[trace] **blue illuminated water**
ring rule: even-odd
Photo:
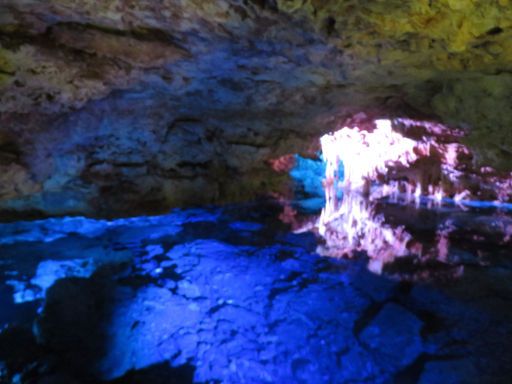
[[[380,276],[369,272],[364,252],[352,259],[332,259],[315,254],[319,239],[312,233],[295,234],[277,219],[283,207],[270,201],[252,204],[173,211],[169,215],[111,220],[64,218],[0,224],[0,360],[0,381],[63,383],[183,383],[192,382],[217,383],[472,383],[505,382],[512,374],[512,254],[509,246],[493,232],[493,213],[471,212],[451,208],[443,211],[422,211],[391,204],[381,207],[391,222],[400,221],[421,241],[430,242],[437,221],[452,217],[454,225],[467,225],[468,232],[456,231],[448,261],[400,259]]]

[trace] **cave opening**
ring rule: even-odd
[[[480,249],[478,242],[485,236],[499,248],[508,249],[512,238],[511,205],[512,198],[510,186],[512,179],[508,173],[499,172],[489,167],[482,168],[474,165],[471,150],[463,144],[463,133],[438,123],[401,118],[360,121],[359,126],[344,126],[319,138],[320,150],[311,160],[295,154],[295,161],[289,172],[295,182],[296,202],[286,206],[281,218],[292,225],[296,232],[313,231],[321,241],[316,251],[323,256],[354,258],[362,254],[368,257],[368,269],[379,275],[387,271],[396,278],[410,280],[431,278],[435,275],[460,275],[464,268],[452,255],[458,247]],[[472,220],[478,220],[478,226],[469,225]]]
[[[419,205],[423,202],[431,201],[437,205],[452,203],[469,206],[494,207],[508,209],[512,200],[510,188],[512,176],[507,172],[500,172],[488,166],[483,167],[475,164],[472,152],[463,142],[464,136],[463,132],[437,123],[401,118],[360,122],[360,126],[346,126],[322,136],[319,140],[320,151],[307,157],[299,155],[282,157],[294,164],[289,166],[291,176],[300,187],[296,192],[305,195],[319,195],[321,188],[324,192],[327,207],[335,204],[336,198],[344,191],[355,191],[373,199],[387,198],[393,200],[399,199]]]
[[[509,383],[512,377],[512,11],[511,1],[413,0],[222,0],[200,1],[164,0],[1,0],[0,5],[0,384],[197,384]]]
[[[435,122],[401,118],[372,120],[359,118],[358,124],[343,125],[313,141],[306,153],[284,156],[268,161],[269,168],[289,181],[265,198],[246,202],[175,209],[163,215],[102,219],[72,216],[0,223],[1,276],[0,361],[5,361],[1,378],[32,377],[88,383],[181,383],[249,380],[253,382],[347,382],[363,377],[381,380],[437,382],[447,376],[438,361],[454,370],[456,380],[475,373],[482,358],[491,377],[499,377],[509,356],[493,348],[511,327],[506,320],[509,308],[493,300],[496,290],[508,290],[512,228],[509,173],[476,165],[470,149],[464,145],[462,132]],[[446,347],[463,339],[463,348],[447,355]]]

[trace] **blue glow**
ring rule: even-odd
[[[442,200],[450,203],[457,204],[458,204],[469,207],[476,208],[497,208],[507,210],[512,210],[512,203],[491,202],[489,201],[468,200],[464,200],[457,202],[456,202],[452,199],[444,199]]]
[[[230,228],[236,230],[244,231],[248,231],[252,232],[253,231],[257,231],[262,229],[262,225],[257,223],[251,222],[242,222],[238,221],[230,224],[229,225]]]
[[[294,179],[300,189],[308,195],[318,197],[324,197],[324,192],[322,184],[322,181],[325,176],[325,162],[321,159],[312,159],[304,158],[299,155],[295,155],[295,165],[290,172],[291,177]]]
[[[464,207],[478,209],[493,209],[505,211],[509,211],[512,210],[512,203],[507,203],[496,201],[465,200],[460,200],[456,201],[452,198],[445,197],[441,199],[441,206],[460,207]],[[420,206],[428,206],[435,200],[433,197],[425,196],[421,196],[419,199]],[[407,204],[411,204],[410,198],[405,194],[396,194],[395,197],[396,202],[402,201]],[[390,198],[387,197],[383,199],[389,202]]]
[[[296,186],[296,205],[302,210],[308,212],[313,212],[320,211],[323,207],[325,203],[325,194],[322,182],[325,177],[326,162],[322,158],[320,153],[318,159],[310,159],[295,155],[295,164],[290,173],[291,176]],[[343,180],[343,164],[340,162],[338,172],[340,180]],[[337,193],[340,199],[342,196],[342,191],[340,188]]]
[[[323,189],[321,181],[323,179],[325,172],[325,163],[321,160],[317,160],[304,158],[296,154],[295,158],[296,164],[290,172],[290,175],[303,187],[304,191],[310,194],[319,196],[323,195]]]
[[[15,322],[17,302],[36,300],[42,307],[34,327],[49,351],[58,351],[52,358],[60,369],[71,370],[77,375],[93,375],[104,380],[123,378],[132,371],[143,372],[154,369],[162,375],[169,373],[160,367],[191,365],[194,382],[253,383],[392,382],[405,371],[419,367],[415,375],[442,382],[439,373],[446,367],[433,364],[444,356],[447,347],[462,345],[453,364],[467,367],[474,377],[476,360],[488,369],[499,371],[508,360],[496,356],[502,353],[486,340],[510,339],[512,325],[491,312],[476,311],[473,302],[461,302],[458,297],[427,285],[415,285],[409,290],[400,289],[399,282],[366,271],[364,259],[342,260],[318,257],[314,252],[317,244],[313,235],[276,230],[265,210],[253,205],[223,209],[176,210],[167,215],[106,221],[81,218],[66,218],[2,224],[0,250],[6,263],[0,263],[0,302],[10,314],[0,318],[11,323]],[[445,325],[442,329],[433,328],[427,315],[431,313]],[[423,356],[435,356],[426,369],[418,365]],[[496,278],[486,266],[479,281]],[[463,383],[467,378],[464,371],[453,374]],[[481,335],[480,324],[485,324],[486,333]]]

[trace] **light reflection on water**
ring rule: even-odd
[[[463,273],[464,267],[460,260],[462,251],[466,260],[469,252],[476,263],[486,263],[484,256],[491,250],[495,252],[504,252],[512,246],[512,213],[507,204],[502,204],[466,201],[464,205],[448,201],[440,203],[428,198],[413,202],[405,196],[394,196],[376,199],[354,191],[345,191],[340,198],[332,198],[332,194],[327,194],[324,207],[319,215],[303,216],[290,206],[286,207],[281,219],[291,224],[297,233],[312,231],[318,235],[320,243],[316,250],[318,254],[331,257],[353,257],[359,255],[367,256],[369,270],[380,275],[389,266],[398,261],[413,263],[415,267],[407,273],[394,275],[402,279],[431,278],[440,273],[446,276],[458,277]],[[428,265],[437,267],[429,272]],[[421,266],[427,266],[426,270]]]
[[[319,254],[332,257],[351,257],[362,255],[368,258],[368,269],[377,274],[396,269],[388,267],[394,264],[414,264],[408,272],[394,275],[402,279],[430,278],[440,275],[455,277],[461,276],[465,267],[460,261],[461,248],[467,248],[475,262],[484,263],[484,257],[489,251],[502,252],[512,245],[512,207],[511,198],[512,174],[502,174],[488,167],[479,169],[471,162],[472,151],[460,142],[463,133],[438,124],[406,119],[364,121],[362,126],[347,126],[320,138],[322,152],[317,161],[296,157],[295,165],[290,173],[297,185],[298,194],[310,198],[294,206],[288,204],[281,215],[283,221],[291,224],[296,232],[310,231],[317,234],[321,244],[316,248]],[[307,216],[300,213],[301,209],[323,201],[320,215]],[[479,198],[488,198],[494,201],[475,201]]]
[[[11,370],[25,370],[27,378],[57,372],[62,382],[90,383],[100,379],[115,383],[130,383],[130,371],[142,376],[141,382],[168,383],[179,367],[187,367],[187,377],[173,382],[275,383],[392,382],[404,377],[411,382],[467,382],[468,377],[503,378],[510,374],[512,331],[512,266],[495,215],[446,207],[435,210],[387,202],[366,200],[357,195],[345,196],[336,209],[344,214],[328,222],[320,245],[312,232],[294,234],[277,219],[282,207],[273,203],[178,211],[168,215],[106,221],[81,218],[66,218],[1,225],[1,320],[7,329],[0,333],[0,359]],[[31,334],[40,352],[29,356],[10,350],[14,339],[20,350],[30,351],[33,346],[24,344]],[[432,286],[387,278],[393,276],[432,278]],[[465,272],[447,286],[435,282],[439,272],[450,278],[462,267]],[[352,259],[319,256],[316,251],[342,253],[352,251]],[[25,337],[13,339],[11,330],[22,323]],[[289,205],[289,217],[308,220],[294,211]],[[404,255],[393,259],[397,245]],[[377,271],[382,275],[367,271],[368,262]],[[403,261],[417,260],[404,267]]]

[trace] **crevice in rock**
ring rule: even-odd
[[[497,26],[490,29],[485,33],[488,35],[497,35],[502,33],[503,31],[503,29],[501,27]]]

